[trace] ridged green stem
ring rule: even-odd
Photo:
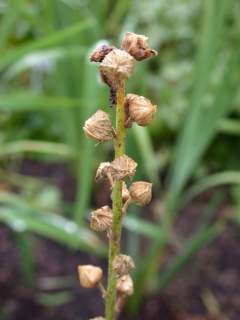
[[[116,256],[120,253],[121,231],[122,227],[122,181],[116,181],[113,188],[112,194],[112,198],[113,222],[111,234],[109,240],[109,251],[108,282],[106,302],[106,307],[105,314],[106,320],[115,320],[116,318],[115,312],[116,298],[116,278],[113,271],[113,261]],[[117,95],[116,118],[116,129],[115,152],[115,158],[123,155],[125,151],[125,142],[126,130],[124,125],[125,121],[124,103],[125,93],[125,88],[124,81],[119,81],[117,88]]]

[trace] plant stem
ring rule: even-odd
[[[113,261],[115,257],[119,254],[120,250],[120,246],[122,223],[122,181],[116,181],[114,185],[112,193],[113,211],[113,221],[112,230],[111,234],[109,238],[109,255],[108,278],[108,284],[106,302],[106,320],[115,320],[116,289],[116,278],[113,271]],[[116,129],[115,152],[115,158],[123,155],[125,151],[125,140],[126,130],[124,125],[125,121],[124,103],[125,93],[125,86],[124,81],[119,81],[117,88],[117,95],[116,118]]]

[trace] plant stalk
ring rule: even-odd
[[[115,310],[116,300],[116,278],[113,271],[113,261],[115,257],[119,254],[120,250],[121,235],[122,223],[122,180],[115,182],[112,193],[113,223],[111,233],[109,237],[109,249],[108,282],[106,302],[106,308],[105,312],[106,316],[106,320],[115,320],[116,318]],[[124,98],[125,98],[125,85],[124,81],[119,81],[117,88],[116,122],[116,128],[115,151],[115,158],[123,155],[125,151],[125,142],[126,130],[124,125],[125,123]]]

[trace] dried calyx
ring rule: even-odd
[[[78,266],[78,270],[80,283],[82,287],[88,288],[92,288],[97,286],[100,282],[102,278],[103,274],[103,273],[102,269],[96,266],[90,265],[80,265],[82,266]]]
[[[117,277],[120,277],[127,274],[132,271],[135,267],[134,261],[133,260],[130,256],[122,254],[120,254],[116,256],[113,262],[113,268],[114,272]]]
[[[105,141],[112,140],[115,136],[114,130],[113,130],[111,122],[109,115],[105,112],[101,110],[99,110],[87,120],[85,122],[83,129],[86,135],[87,136],[92,139],[96,140],[100,142]]]
[[[129,296],[133,294],[134,290],[133,281],[130,275],[124,275],[117,279],[117,291],[121,294]]]
[[[140,61],[147,58],[154,56],[158,54],[157,51],[153,50],[154,49],[149,48],[148,39],[148,37],[130,32],[127,32],[121,43],[121,48],[128,52],[131,55],[137,60]]]
[[[133,182],[129,189],[131,199],[131,203],[132,202],[141,206],[147,205],[151,200],[152,198],[152,183],[145,182],[143,181]]]
[[[92,229],[99,232],[108,231],[110,228],[112,224],[113,218],[113,214],[111,208],[108,206],[104,206],[100,208],[92,212],[91,211],[90,220],[90,225],[91,229]]]
[[[132,122],[136,122],[137,124],[141,126],[145,126],[149,125],[151,121],[152,121],[157,109],[156,107],[157,106],[152,104],[150,100],[142,96],[141,96],[134,94],[128,94],[125,99],[125,103],[126,121],[125,125],[126,127],[130,127],[132,123]]]

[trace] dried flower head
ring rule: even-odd
[[[110,226],[111,227],[113,219],[113,214],[111,208],[108,206],[104,206],[92,212],[91,213],[90,222],[90,226],[93,230],[101,232],[109,230]]]
[[[107,44],[103,44],[103,45],[98,46],[90,56],[90,61],[93,62],[102,62],[102,61],[108,53],[109,53],[116,47],[105,45]]]
[[[130,193],[125,182],[123,182],[122,187],[122,198],[123,204],[127,201],[128,201],[130,197]]]
[[[118,49],[114,49],[109,53],[107,54],[100,64],[100,71],[103,79],[109,86],[114,88],[116,87],[116,83],[120,80],[127,79],[132,75],[133,71],[134,64],[134,60],[131,55],[130,55],[126,52],[123,50]]]
[[[87,120],[85,122],[83,129],[86,135],[90,138],[101,142],[104,141],[112,140],[114,137],[114,132],[109,115],[105,112],[101,110],[99,110]]]
[[[132,271],[135,267],[134,261],[133,260],[130,256],[122,254],[120,254],[116,256],[113,262],[113,269],[116,276],[120,277],[127,274]]]
[[[152,195],[152,183],[145,182],[141,181],[137,182],[135,182],[131,185],[129,190],[131,198],[131,201],[137,204],[142,206],[146,205],[151,201]]]
[[[124,275],[119,278],[118,277],[117,284],[117,291],[122,294],[129,296],[133,294],[134,290],[133,281],[130,275]]]
[[[125,99],[125,107],[126,113],[129,117],[128,122],[135,121],[138,125],[142,126],[146,126],[152,121],[157,109],[155,105],[152,104],[150,100],[142,96],[141,96],[134,94],[128,94]]]
[[[153,50],[154,49],[149,48],[148,39],[148,37],[130,32],[127,32],[124,37],[121,44],[121,48],[123,49],[133,56],[136,60],[140,61],[142,60],[158,54],[157,51]]]
[[[116,180],[122,180],[128,177],[128,178],[132,178],[134,175],[136,171],[137,164],[134,160],[129,157],[125,155],[124,155],[117,158],[111,162],[111,174],[113,178],[114,182]]]
[[[103,274],[103,273],[102,269],[96,266],[90,265],[80,265],[82,266],[78,266],[78,270],[80,283],[82,287],[88,288],[92,288],[96,286],[101,281]]]

